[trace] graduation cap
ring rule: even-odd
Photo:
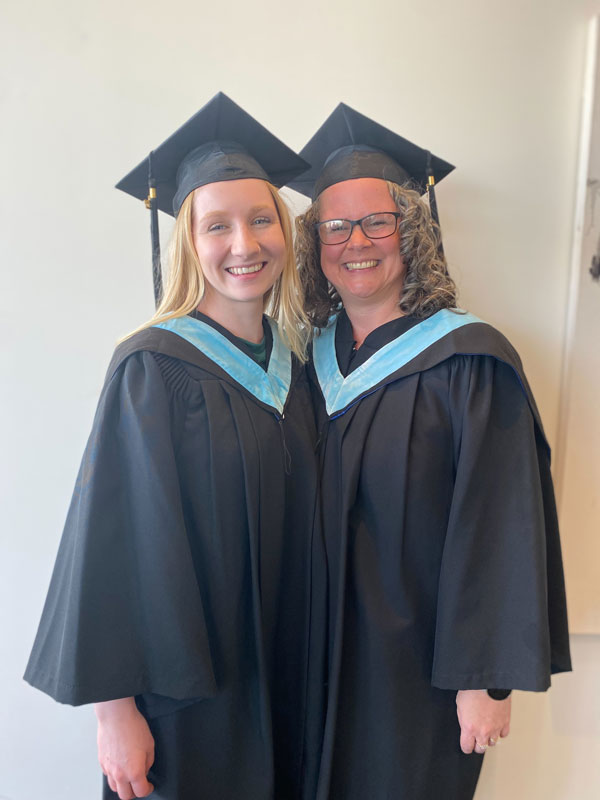
[[[408,183],[422,194],[428,192],[433,219],[439,224],[434,185],[453,170],[454,166],[356,111],[344,103],[340,103],[301,151],[299,155],[311,164],[311,168],[299,177],[287,183],[289,187],[315,200],[322,191],[337,183],[352,179],[368,177],[389,180],[399,184]]]
[[[257,178],[270,182],[279,188],[306,170],[308,165],[305,161],[223,93],[219,92],[213,98],[121,180],[116,184],[117,188],[145,202],[151,213],[151,231],[155,301],[159,304],[162,292],[157,209],[176,217],[184,200],[194,189],[210,183],[249,178]]]

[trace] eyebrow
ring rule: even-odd
[[[215,217],[221,217],[229,215],[232,212],[225,210],[214,210],[207,213],[198,219],[199,223]],[[266,204],[254,206],[248,210],[248,217],[258,213],[267,211],[273,213],[277,213],[275,208]]]

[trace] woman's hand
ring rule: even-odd
[[[511,697],[498,701],[489,697],[486,690],[459,690],[456,698],[458,719],[461,727],[460,745],[463,752],[468,754],[474,751],[480,754],[484,753],[488,746],[494,746],[500,737],[506,737],[509,733],[510,727]]]
[[[147,723],[136,707],[133,697],[94,704],[98,723],[98,756],[100,764],[112,791],[118,793],[120,800],[132,800],[137,797],[144,797],[150,794],[154,788],[147,780],[146,775],[154,761],[154,741]]]

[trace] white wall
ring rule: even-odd
[[[281,0],[210,2],[139,0],[4,0],[0,12],[0,106],[2,113],[0,228],[4,313],[0,316],[2,551],[0,562],[1,653],[0,664],[0,800],[70,800],[99,797],[92,712],[60,707],[20,681],[37,624],[74,479],[105,368],[115,339],[149,315],[152,309],[147,215],[141,204],[112,189],[112,184],[221,88],[293,147],[300,148],[340,99],[455,163],[459,167],[438,189],[446,252],[462,290],[463,305],[502,328],[520,350],[552,442],[556,436],[560,366],[568,276],[586,20],[600,4],[581,0],[437,0],[305,1],[296,7]],[[476,798],[579,800],[600,794],[599,637],[575,637],[576,677],[560,676],[548,696],[516,696],[512,736],[488,756]]]
[[[563,540],[563,553],[567,580],[571,586],[569,609],[571,630],[575,633],[600,634],[600,494],[600,415],[598,411],[598,397],[600,393],[600,351],[597,346],[600,336],[600,283],[594,281],[590,268],[597,249],[600,233],[600,64],[598,57],[600,46],[600,15],[590,25],[586,60],[580,150],[568,309],[566,326],[557,450],[554,470],[561,525],[570,534]]]

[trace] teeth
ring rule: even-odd
[[[358,270],[365,269],[377,266],[378,262],[377,260],[368,260],[370,261],[356,262],[346,262],[344,266],[349,270]]]
[[[264,262],[246,267],[235,267],[227,268],[228,272],[235,275],[240,275],[254,273],[259,271],[264,267]]]

